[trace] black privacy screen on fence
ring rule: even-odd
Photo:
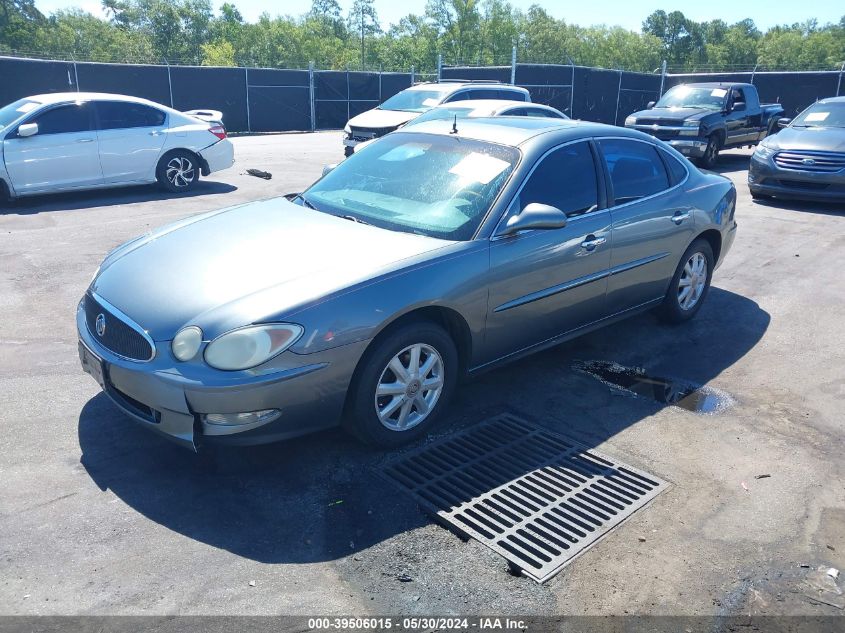
[[[208,108],[222,111],[225,125],[231,132],[268,132],[342,129],[350,118],[372,108],[411,85],[412,74],[371,72],[119,64],[35,60],[0,56],[0,106],[29,95],[63,91],[108,92],[142,97],[181,110]],[[515,66],[471,67],[442,67],[442,80],[498,81],[509,84],[513,75],[516,84],[529,89],[533,101],[554,106],[573,118],[620,125],[629,114],[645,108],[648,102],[660,98],[661,75],[566,65],[519,64]],[[816,100],[845,93],[841,71],[777,72],[665,75],[664,90],[680,83],[717,81],[753,83],[759,89],[761,101],[782,103],[786,116],[792,117]]]

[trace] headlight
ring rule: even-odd
[[[171,350],[176,359],[183,362],[191,359],[197,354],[202,342],[202,332],[200,328],[195,326],[189,326],[180,330],[175,336],[171,344]]]
[[[754,152],[754,157],[763,160],[770,158],[774,154],[776,153],[776,149],[773,148],[764,142],[757,145]]]
[[[633,126],[637,124],[637,120],[636,117],[632,116],[628,116],[625,120],[624,125],[626,127]]]
[[[699,134],[700,122],[696,120],[686,120],[681,123],[683,128],[680,132],[680,135],[687,136],[695,136]]]
[[[347,124],[344,128],[344,130],[343,130],[346,135],[351,135],[351,128],[349,124]]]
[[[303,332],[302,326],[291,324],[266,324],[246,327],[223,334],[211,342],[205,350],[205,362],[216,369],[232,371],[247,369],[263,363],[284,351],[296,342]]]

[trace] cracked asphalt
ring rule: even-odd
[[[645,314],[481,376],[459,389],[451,415],[437,430],[436,437],[509,410],[669,481],[671,487],[544,585],[508,573],[504,560],[474,541],[464,541],[433,522],[377,471],[393,454],[367,449],[337,430],[281,444],[191,454],[142,430],[116,410],[78,366],[74,310],[102,256],[118,244],[163,223],[203,211],[300,190],[342,156],[339,132],[235,138],[236,167],[207,178],[190,197],[175,198],[148,187],[24,200],[0,212],[0,560],[0,615],[339,614],[463,614],[842,615],[842,580],[829,582],[818,569],[845,568],[845,469],[842,457],[845,398],[845,208],[803,203],[754,203],[744,184],[749,151],[726,152],[718,169],[737,183],[739,234],[697,319],[674,329]],[[575,361],[603,360],[709,386],[731,395],[732,405],[705,416],[626,394],[572,368]],[[270,182],[245,175],[247,167],[272,172]]]

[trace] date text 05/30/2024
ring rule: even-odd
[[[382,630],[414,631],[421,630],[525,630],[526,624],[521,620],[513,618],[493,617],[466,618],[460,617],[429,617],[422,616],[418,617],[395,618],[389,617],[336,617],[310,618],[307,625],[310,630]]]

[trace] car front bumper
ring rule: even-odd
[[[80,306],[76,312],[80,362],[84,371],[93,377],[118,408],[146,428],[192,450],[207,442],[235,444],[260,444],[291,438],[334,426],[339,423],[349,382],[367,343],[362,341],[314,354],[302,355],[284,352],[288,366],[263,374],[250,375],[245,372],[224,372],[206,368],[204,376],[184,375],[169,351],[169,342],[156,342],[156,355],[150,362],[137,362],[121,358],[100,345],[86,324],[84,309]],[[260,425],[239,425],[225,426],[206,423],[201,414],[251,412],[277,408],[281,412],[278,417]]]
[[[708,143],[706,140],[696,139],[673,139],[666,142],[682,154],[691,158],[700,158],[704,156]]]
[[[199,153],[207,165],[209,174],[215,172],[230,168],[234,163],[234,148],[232,142],[227,139],[223,139],[200,151]]]
[[[775,163],[772,156],[764,158],[755,153],[750,160],[748,175],[749,190],[754,194],[783,198],[825,202],[838,202],[845,201],[845,170],[834,172],[819,172],[782,168]]]

